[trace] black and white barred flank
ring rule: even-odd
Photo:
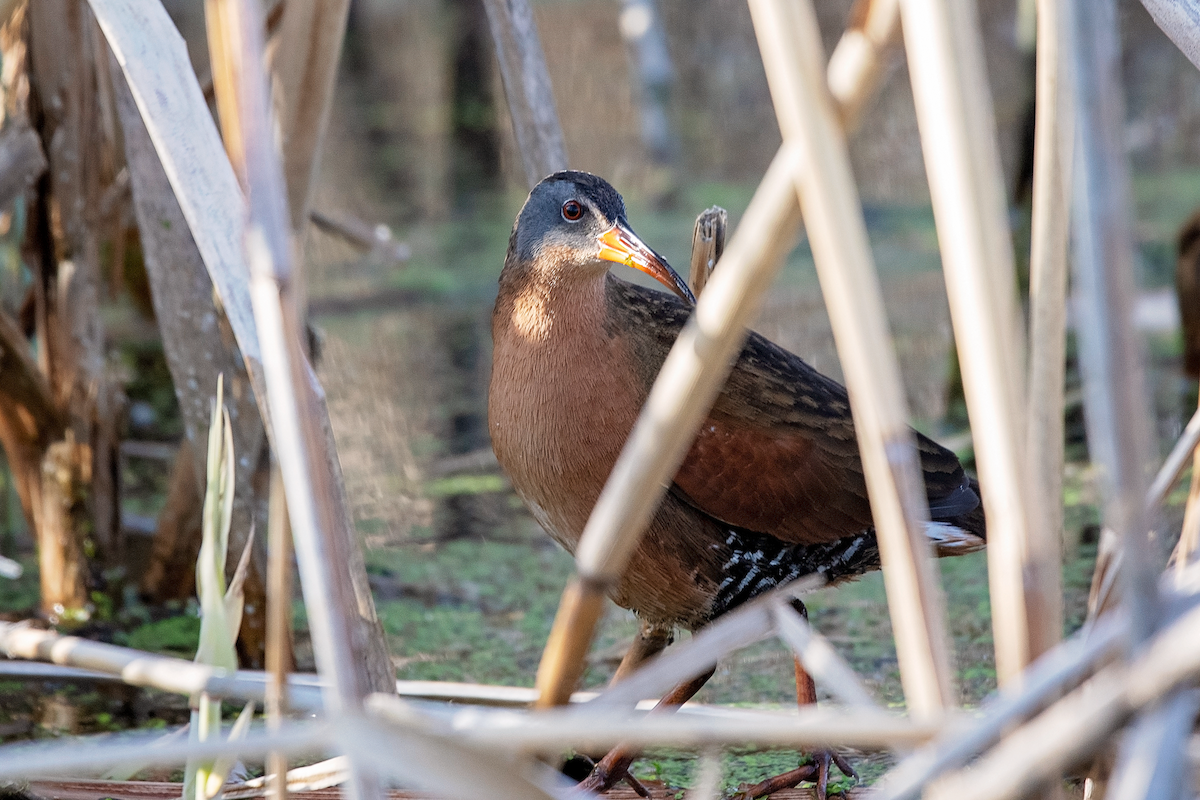
[[[761,594],[805,576],[815,574],[823,576],[828,584],[835,584],[880,568],[881,563],[875,530],[869,529],[858,535],[816,545],[789,544],[772,536],[743,530],[730,529],[725,542],[729,555],[723,566],[724,578],[719,586],[708,619],[714,619]],[[983,539],[943,521],[926,522],[925,532],[939,555],[973,552],[983,546]]]

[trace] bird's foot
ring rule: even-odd
[[[811,762],[789,772],[769,778],[751,786],[743,784],[730,800],[756,800],[788,788],[792,788],[805,781],[814,781],[816,800],[826,800],[831,765],[836,765],[845,776],[858,780],[857,774],[846,759],[831,750],[822,750],[813,754]]]
[[[626,783],[640,796],[649,800],[651,795],[648,789],[628,771],[635,757],[617,748],[606,755],[600,762],[596,763],[589,775],[577,785],[579,789],[595,793],[603,793],[622,781]]]

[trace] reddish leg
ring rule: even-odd
[[[848,777],[857,778],[857,774],[844,758],[830,750],[820,750],[812,754],[812,762],[789,772],[770,778],[752,786],[741,786],[732,800],[755,800],[795,786],[804,781],[816,781],[815,793],[817,800],[826,800],[829,776],[831,765],[835,765]],[[798,705],[815,705],[817,700],[815,682],[805,669],[798,658],[794,658]],[[807,611],[800,604],[797,609],[807,618]]]
[[[594,768],[590,776],[579,784],[579,788],[595,792],[604,792],[623,779],[642,797],[650,798],[649,791],[628,773],[628,769],[637,756],[637,751],[619,744],[605,756]],[[678,686],[660,700],[651,713],[663,713],[672,712],[694,696],[715,672],[715,667],[706,673]]]

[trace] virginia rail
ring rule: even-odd
[[[684,280],[630,229],[622,198],[605,180],[584,172],[553,174],[535,187],[518,216],[511,235],[493,316],[494,355],[489,402],[489,425],[494,451],[520,497],[552,537],[573,553],[591,511],[668,353],[695,302]],[[846,389],[787,351],[752,331],[730,375],[611,598],[641,617],[644,638],[625,660],[633,663],[661,649],[677,626],[694,630],[769,589],[814,572],[835,583],[880,567],[878,548]],[[926,529],[939,555],[970,553],[984,545],[984,526],[978,487],[951,452],[916,433],[932,518]],[[831,755],[821,753],[817,763],[751,788],[752,797],[812,779],[823,797]],[[601,791],[625,777],[633,755],[618,749],[607,755],[583,784]],[[667,286],[675,296],[635,285],[608,274],[614,261],[641,270]],[[674,691],[663,703],[680,704],[703,685],[702,678]],[[797,668],[800,702],[816,701],[811,678]]]

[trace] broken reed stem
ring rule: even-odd
[[[547,708],[568,703],[573,689],[578,683],[586,663],[586,654],[591,642],[591,634],[603,612],[606,586],[581,575],[573,579],[564,592],[536,675],[537,700],[534,707]],[[579,635],[579,631],[587,631],[587,638]]]
[[[221,26],[209,31],[213,43],[214,81],[227,140],[239,144],[229,149],[235,170],[242,178],[249,203],[245,248],[249,269],[250,297],[261,344],[277,461],[281,467],[317,664],[329,687],[325,694],[328,714],[358,715],[367,687],[351,645],[350,625],[358,616],[339,554],[336,477],[330,474],[330,459],[313,392],[291,285],[293,275],[291,230],[288,225],[282,168],[275,140],[263,63],[262,22],[257,0],[207,0]],[[352,800],[374,800],[381,791],[372,774],[356,769],[353,760],[347,791]]]
[[[406,262],[412,258],[412,248],[405,242],[396,240],[390,227],[381,223],[373,226],[359,219],[345,216],[334,217],[318,210],[312,210],[308,216],[316,227],[326,233],[336,237],[369,254],[376,255],[398,263]]]
[[[266,665],[268,677],[265,702],[268,730],[279,731],[286,711],[285,689],[291,658],[291,605],[292,595],[291,578],[292,560],[290,527],[288,523],[282,474],[277,464],[272,464],[270,479],[268,542]],[[272,800],[287,800],[287,757],[283,752],[275,751],[268,756],[267,772],[276,776],[269,789]]]
[[[1044,587],[1024,580],[1025,560],[1031,537],[1044,535],[1045,516],[1031,491],[1025,455],[1024,392],[1014,261],[990,95],[984,68],[981,36],[974,4],[940,0],[900,0],[905,42],[968,411],[973,427],[976,456],[988,529],[988,567],[998,679],[1002,685],[1017,677],[1030,660],[1030,650],[1031,610],[1047,607],[1040,597]]]
[[[793,176],[846,381],[880,552],[906,700],[910,713],[925,717],[936,716],[955,703],[943,598],[925,528],[929,513],[898,365],[840,121],[825,84],[820,35],[811,1],[751,0],[750,8],[783,138],[801,148],[805,172]]]
[[[1200,545],[1200,450],[1196,450],[1193,459],[1192,475],[1188,497],[1186,503],[1180,539],[1175,555],[1177,575],[1182,575],[1183,571],[1192,560]]]
[[[694,296],[699,297],[711,274],[723,253],[728,225],[728,211],[717,206],[712,206],[697,217],[693,230],[689,282]]]

